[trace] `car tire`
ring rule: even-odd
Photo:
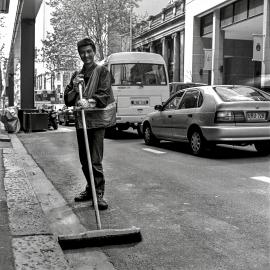
[[[143,130],[143,137],[146,145],[155,145],[159,143],[159,141],[154,135],[152,132],[150,125],[149,124],[145,126]]]
[[[65,117],[64,119],[64,124],[65,126],[69,126],[69,122]]]
[[[193,155],[200,156],[204,153],[206,144],[206,142],[203,136],[202,135],[201,131],[197,129],[196,129],[192,131],[189,138],[189,142],[191,150],[193,154]]]
[[[266,141],[262,142],[263,141],[254,143],[255,148],[257,151],[259,153],[263,155],[269,155],[270,153],[270,141]]]
[[[136,129],[137,129],[138,136],[141,138],[143,137],[143,133],[141,129],[141,127],[142,129],[141,124],[139,124]]]

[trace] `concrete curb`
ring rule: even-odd
[[[12,239],[12,245],[15,269],[60,269],[66,270],[70,269],[62,251],[49,227],[48,223],[36,195],[33,190],[23,166],[24,157],[14,149],[3,149],[3,161],[5,170],[4,183],[7,199],[9,223]]]
[[[25,149],[20,141],[15,134],[9,134],[13,148],[3,148],[3,160],[5,171],[4,184],[7,197],[8,211],[10,223],[9,224],[12,236],[12,243],[16,269],[22,269],[26,270],[31,269],[60,269],[75,269],[86,270],[96,269],[113,270],[115,269],[103,252],[99,249],[84,251],[83,257],[84,261],[75,259],[73,254],[69,252],[63,252],[58,243],[57,235],[63,234],[72,234],[83,233],[87,231],[81,224],[79,220],[65,201]]]

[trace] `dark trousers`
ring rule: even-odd
[[[89,147],[91,156],[92,166],[94,178],[96,190],[96,193],[100,193],[104,194],[105,185],[105,181],[102,164],[104,139],[105,129],[103,128],[96,129],[87,129]],[[80,160],[82,167],[83,172],[87,181],[86,190],[92,194],[91,189],[91,185],[89,172],[88,165],[83,129],[76,129],[77,138],[79,150],[79,154]]]

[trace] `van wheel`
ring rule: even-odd
[[[114,127],[107,127],[105,130],[105,138],[112,138],[116,137],[117,132],[116,130],[116,126],[112,126]]]
[[[194,155],[198,156],[202,155],[205,149],[206,142],[202,135],[202,133],[198,130],[197,129],[192,131],[189,140],[189,142],[191,150]]]
[[[152,132],[150,125],[149,124],[144,128],[143,133],[143,137],[146,145],[155,145],[159,143],[159,141],[154,135]]]
[[[270,141],[266,141],[264,142],[260,142],[254,143],[255,149],[256,147],[257,152],[263,155],[269,155],[270,153]]]

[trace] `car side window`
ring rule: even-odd
[[[182,93],[179,93],[174,97],[164,106],[163,110],[174,110],[178,108],[180,102],[184,92],[180,92]]]
[[[180,104],[178,109],[185,109],[192,108],[196,108],[200,106],[201,106],[202,102],[202,95],[200,95],[200,91],[196,90],[190,90],[192,91],[187,91],[182,100]]]

